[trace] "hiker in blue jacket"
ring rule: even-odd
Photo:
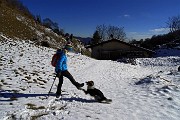
[[[76,86],[77,89],[82,89],[80,88],[84,86],[84,83],[81,83],[81,84],[75,81],[75,80],[71,74],[69,72],[67,68],[67,55],[66,57],[67,52],[72,50],[72,46],[69,44],[68,44],[61,50],[57,51],[58,55],[59,53],[61,57],[59,59],[55,68],[55,73],[56,71],[58,78],[59,76],[59,81],[57,89],[56,96],[57,98],[61,96],[61,89],[63,82],[63,77],[67,77],[72,83],[72,84]]]

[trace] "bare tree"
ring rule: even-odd
[[[113,38],[123,40],[125,39],[126,35],[124,31],[124,28],[122,27],[118,27],[109,25],[107,29],[107,33],[106,31],[107,35],[107,36],[109,39],[113,37]]]
[[[97,30],[99,35],[101,39],[101,40],[105,40],[106,36],[106,33],[107,29],[106,25],[102,24],[104,25],[98,25],[96,28],[96,32]]]
[[[103,24],[104,25],[98,25],[96,28],[96,32],[97,30],[102,41],[104,41],[108,39],[112,39],[113,38],[121,40],[125,40],[126,36],[125,31],[124,33],[124,28],[122,27],[110,26],[112,25],[107,26]]]
[[[180,15],[176,16],[170,17],[167,23],[168,27],[170,28],[170,32],[174,32],[178,30],[180,30]]]

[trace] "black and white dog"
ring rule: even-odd
[[[107,99],[104,95],[100,90],[95,88],[94,86],[94,82],[92,81],[88,81],[86,82],[87,86],[87,90],[82,89],[85,93],[86,94],[90,94],[93,98],[94,96],[95,100],[97,100],[99,102],[111,102],[112,100],[111,99]]]

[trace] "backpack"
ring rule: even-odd
[[[59,52],[62,52],[60,48],[59,50],[57,50],[56,54],[54,54],[51,61],[51,65],[54,67],[56,67],[56,65],[58,61],[61,56]]]

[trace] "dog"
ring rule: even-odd
[[[88,81],[86,82],[87,88],[87,90],[83,89],[81,90],[83,90],[85,94],[89,94],[91,96],[95,98],[95,100],[97,100],[99,102],[108,102],[106,101],[110,102],[111,100],[112,99],[107,99],[102,92],[98,89],[94,87],[94,82],[92,81]]]

